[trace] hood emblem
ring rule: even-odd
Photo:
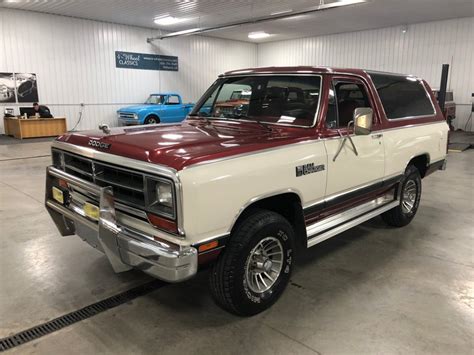
[[[100,140],[90,139],[88,143],[88,145],[93,147],[107,150],[110,149],[111,145],[110,143],[101,142],[99,141]]]
[[[102,133],[108,134],[110,133],[110,129],[108,125],[106,124],[99,124],[99,127],[98,128],[104,132]]]

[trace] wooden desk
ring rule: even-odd
[[[41,137],[58,136],[67,132],[66,118],[65,117],[37,119],[38,118],[23,119],[4,117],[4,124],[5,134],[21,139],[26,138]]]

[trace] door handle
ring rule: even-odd
[[[383,135],[382,133],[377,133],[379,134],[373,134],[372,137],[374,139],[378,139],[384,136]]]

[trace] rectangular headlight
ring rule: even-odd
[[[163,179],[159,179],[147,178],[147,211],[170,218],[175,219],[175,199],[174,184],[170,181]]]
[[[56,150],[52,150],[52,162],[54,167],[59,168],[63,170],[65,165],[64,154],[61,152]]]

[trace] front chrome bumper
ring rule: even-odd
[[[196,248],[189,246],[170,245],[154,240],[152,236],[126,226],[122,226],[117,223],[112,187],[101,187],[50,166],[47,170],[45,205],[62,236],[77,234],[85,241],[106,255],[115,272],[122,272],[134,268],[139,269],[157,278],[171,282],[177,282],[185,280],[196,274],[198,265]],[[66,181],[69,186],[80,188],[97,197],[100,211],[98,222],[94,221],[59,203],[52,199],[51,192],[57,178]]]
[[[118,118],[119,124],[120,125],[124,126],[129,125],[140,125],[141,123],[139,119],[125,118]]]

